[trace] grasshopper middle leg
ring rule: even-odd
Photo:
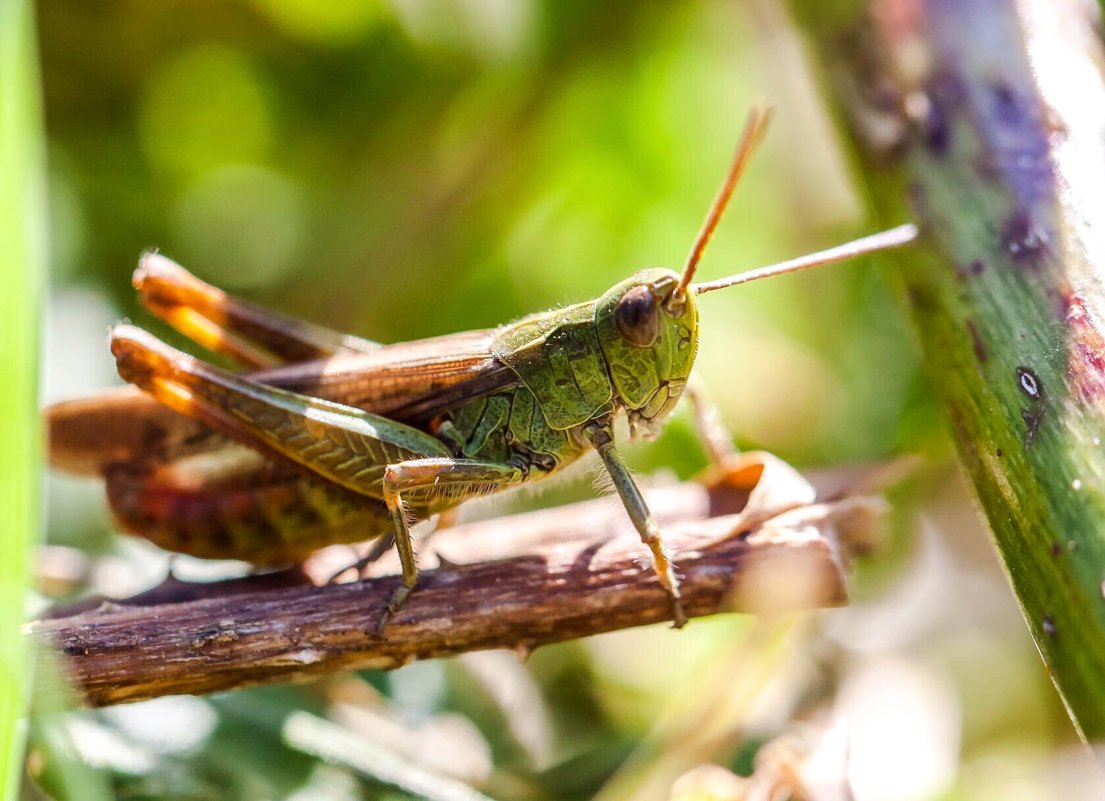
[[[409,507],[403,495],[430,495],[432,498],[421,498],[423,503],[454,497],[458,500],[490,490],[504,487],[524,480],[525,472],[517,466],[477,460],[442,458],[425,458],[388,465],[383,476],[383,496],[392,516],[396,544],[402,567],[403,584],[393,593],[385,612],[378,623],[378,631],[382,632],[387,623],[411,593],[416,585],[418,572],[408,520]]]
[[[719,410],[709,397],[701,381],[692,375],[684,391],[684,395],[691,405],[694,423],[704,449],[712,466],[721,466],[736,453],[731,434],[722,422]]]

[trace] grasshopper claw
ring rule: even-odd
[[[681,599],[672,596],[671,600],[672,620],[671,629],[680,629],[684,627],[688,621]]]
[[[399,586],[393,593],[386,608],[377,622],[375,629],[377,636],[383,637],[387,625],[398,611],[412,592],[413,588],[404,584]]]
[[[373,630],[375,636],[382,639],[386,638],[385,629],[393,614],[390,609],[385,609],[376,623]]]

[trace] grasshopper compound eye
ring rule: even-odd
[[[617,304],[614,315],[617,329],[628,342],[637,347],[646,348],[654,345],[659,335],[659,327],[657,303],[648,287],[640,284],[626,292]]]

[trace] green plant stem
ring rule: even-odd
[[[19,635],[27,598],[30,555],[37,536],[38,510],[39,430],[36,398],[37,330],[40,281],[44,265],[44,226],[42,174],[43,150],[31,3],[21,0],[0,0],[0,286],[0,439],[0,559],[0,691],[0,799],[14,798],[18,789],[19,766],[23,749],[29,665],[25,639]]]
[[[879,215],[891,221],[913,216],[922,227],[923,243],[896,256],[933,390],[943,402],[957,446],[1038,649],[1080,733],[1090,741],[1105,737],[1105,388],[1105,294],[1102,287],[1105,245],[1099,218],[1105,210],[1105,87],[1101,41],[1095,33],[1094,7],[1068,0],[887,0],[843,6],[795,1],[790,5],[826,69],[834,109],[846,123]]]

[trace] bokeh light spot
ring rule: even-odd
[[[220,165],[261,160],[267,152],[271,138],[270,101],[263,79],[240,52],[223,47],[201,45],[185,51],[167,64],[149,83],[139,113],[140,136],[143,147],[151,161],[160,168],[186,179]]]
[[[298,186],[286,177],[267,169],[239,165],[220,169],[209,174],[187,191],[173,210],[174,256],[197,272],[225,287],[238,289],[259,286],[278,280],[295,261],[303,241],[306,227],[306,205]]]
[[[530,0],[456,0],[452,2],[430,4],[408,0],[393,0],[394,9],[405,31],[416,46],[428,50],[440,50],[466,53],[490,62],[510,61],[529,54],[533,49],[534,34],[539,8]]]
[[[300,0],[254,0],[253,4],[284,32],[297,38],[319,44],[343,45],[361,38],[378,24],[390,17],[388,5],[378,0],[329,0],[323,3],[305,3]]]

